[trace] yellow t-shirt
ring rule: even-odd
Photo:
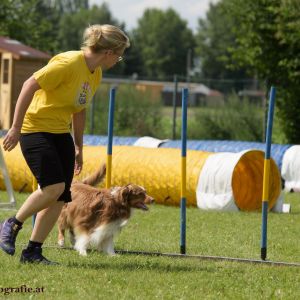
[[[26,113],[21,131],[22,133],[37,132],[63,133],[70,132],[71,118],[73,113],[79,112],[86,107],[91,100],[97,89],[102,79],[102,72],[100,67],[91,73],[86,64],[83,51],[71,51],[59,54],[52,58],[46,66],[33,74],[41,89],[35,92],[33,99]]]

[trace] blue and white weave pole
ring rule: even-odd
[[[186,152],[187,130],[187,109],[188,93],[188,89],[184,88],[182,91],[182,117],[181,140],[181,191],[180,214],[180,254],[186,254]]]
[[[270,164],[271,152],[272,130],[273,124],[273,120],[275,101],[276,89],[272,86],[270,90],[269,103],[269,107],[267,124],[266,139],[266,146],[264,164],[263,188],[262,203],[262,220],[261,243],[261,259],[266,261],[267,253],[267,222],[268,212],[269,190]]]
[[[107,146],[106,173],[106,188],[110,188],[111,186],[111,180],[112,162],[112,153],[113,133],[113,124],[114,116],[115,98],[116,89],[111,87],[110,91],[109,109],[108,124],[108,142]]]

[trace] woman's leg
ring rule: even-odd
[[[66,185],[62,182],[44,187],[43,189],[39,189],[32,193],[27,199],[16,214],[16,219],[23,223],[27,218],[41,211],[54,204],[56,204],[57,200],[64,191]]]
[[[44,242],[46,238],[53,228],[56,222],[65,203],[61,201],[56,201],[56,202],[52,204],[48,207],[44,209],[37,214],[34,227],[30,240],[42,243]]]
[[[42,246],[44,241],[53,228],[59,216],[63,206],[65,202],[59,201],[55,201],[57,202],[53,203],[48,207],[38,212],[35,221],[34,227],[27,248],[23,250],[20,259],[20,263],[38,263],[48,265],[56,265],[57,263],[49,260],[42,255]]]

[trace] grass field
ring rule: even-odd
[[[50,259],[60,262],[61,266],[20,265],[19,261],[20,251],[29,238],[32,221],[28,219],[18,237],[16,254],[13,258],[0,251],[0,298],[13,299],[94,299],[298,299],[300,295],[300,267],[278,266],[221,261],[212,261],[197,259],[124,255],[109,257],[92,250],[87,257],[80,257],[74,250],[56,249],[56,229],[52,232],[45,244],[44,255]],[[261,213],[204,212],[196,208],[187,208],[187,254],[224,256],[259,259],[260,251]],[[168,252],[179,253],[179,208],[153,205],[148,213],[137,212],[116,240],[116,249]],[[268,221],[268,259],[276,261],[300,262],[299,239],[300,217],[300,196],[296,194],[288,194],[284,202],[291,203],[292,209],[291,214],[280,214],[270,213]],[[38,289],[37,292],[22,292],[9,292],[9,288],[20,288],[23,284],[28,288]],[[8,211],[0,211],[0,219],[10,216],[14,212]],[[17,194],[18,206],[23,202],[27,194]],[[0,192],[1,200],[6,196],[4,192]],[[5,296],[5,289],[10,294]]]

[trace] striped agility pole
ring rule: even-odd
[[[114,116],[115,96],[116,89],[111,87],[110,91],[109,109],[108,124],[108,140],[107,151],[106,170],[106,188],[110,188],[111,186],[111,179],[112,161],[112,151],[113,131],[113,124]]]
[[[268,211],[269,189],[270,166],[271,148],[272,132],[275,101],[276,89],[272,86],[270,90],[269,103],[269,107],[267,124],[266,139],[266,146],[264,164],[263,186],[262,205],[262,220],[261,243],[261,259],[266,261],[267,253],[267,223]]]
[[[188,89],[185,87],[182,91],[182,117],[181,140],[181,191],[180,214],[180,254],[186,254],[186,151],[187,129],[187,109],[188,93]]]

